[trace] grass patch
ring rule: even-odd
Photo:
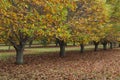
[[[14,54],[10,54],[6,53],[8,54],[0,54],[0,60],[6,60],[10,57],[15,56]]]
[[[42,54],[55,52],[59,53],[59,47],[48,47],[50,48],[46,47],[48,48],[26,48],[24,52],[24,54]],[[14,51],[9,51],[8,48],[10,46],[0,46],[0,60],[4,60],[3,59],[5,60],[12,56],[16,56],[14,55],[16,54],[12,46],[11,45],[11,49],[9,49]],[[80,51],[80,47],[78,46],[74,46],[76,47],[66,47],[66,52],[69,51]],[[94,50],[94,46],[90,46],[92,45],[88,46],[85,46],[85,51],[90,50]],[[99,45],[99,48],[102,48],[102,45]],[[4,52],[4,50],[5,50],[5,51]]]

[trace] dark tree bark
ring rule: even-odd
[[[95,46],[94,51],[97,51],[98,49],[99,42],[93,41],[93,42]]]
[[[66,42],[65,45],[66,46],[68,46]]]
[[[14,42],[10,36],[10,39],[9,40],[15,49],[16,53],[16,62],[15,63],[19,65],[20,65],[24,63],[23,58],[23,53],[25,46],[26,43],[28,39],[26,36],[24,39],[22,38],[21,37],[19,43]]]
[[[119,42],[119,46],[120,48],[120,44]]]
[[[75,41],[73,41],[73,46],[76,46]]]
[[[103,44],[103,50],[107,50],[107,42],[105,41],[101,44]]]
[[[16,51],[16,62],[15,63],[19,65],[24,63],[23,59],[23,55],[24,47],[26,45],[16,45],[18,46],[14,46],[14,47]]]
[[[83,53],[84,51],[84,44],[80,44],[80,52]]]
[[[23,49],[17,49],[16,52],[16,64],[23,64]]]
[[[56,46],[57,47],[59,43],[57,38],[55,42]]]
[[[111,41],[110,44],[110,49],[113,49],[113,45]]]
[[[60,57],[64,57],[65,55],[65,46],[64,45],[60,45]]]
[[[32,39],[29,43],[29,48],[31,48],[33,41]]]
[[[55,43],[57,48],[58,44],[58,43]]]
[[[65,47],[66,45],[64,41],[62,40],[58,40],[60,48],[60,52],[59,56],[62,57],[66,56],[65,55]]]

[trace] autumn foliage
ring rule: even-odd
[[[11,44],[15,49],[16,51],[16,63],[18,64],[22,64],[23,62],[23,53],[26,43],[34,39],[37,40],[41,40],[45,39],[49,42],[57,40],[59,44],[60,48],[60,57],[64,57],[66,43],[69,42],[75,42],[82,48],[81,52],[83,52],[85,43],[86,44],[90,44],[88,43],[93,42],[95,45],[95,52],[99,43],[102,43],[104,47],[105,50],[108,43],[113,44],[111,43],[116,42],[119,35],[118,33],[119,31],[113,26],[119,25],[120,11],[120,1],[116,0],[116,2],[113,1],[115,0],[0,0],[0,41],[3,42]]]

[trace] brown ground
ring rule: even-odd
[[[34,55],[26,55],[24,56],[26,64],[22,65],[16,65],[14,64],[15,60],[14,56],[10,59],[6,61],[0,61],[0,80],[120,80],[120,49],[113,49],[115,50],[100,51],[96,52],[90,51],[88,51],[82,54],[79,54],[79,52],[68,52],[66,53],[66,57],[62,58],[59,58],[58,54],[54,53],[54,54]]]

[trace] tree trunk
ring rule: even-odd
[[[16,46],[18,47],[14,47],[16,51],[16,62],[15,63],[19,65],[24,63],[23,60],[23,55],[24,47],[22,46]]]
[[[65,55],[65,45],[60,45],[60,57],[64,57]]]
[[[10,46],[11,47],[9,44],[8,50],[10,50]]]
[[[29,48],[31,48],[31,46],[33,42],[33,41],[32,39],[29,43]]]
[[[60,51],[59,55],[60,57],[64,57],[65,55],[65,47],[66,45],[64,41],[58,39],[58,42],[60,47]]]
[[[99,42],[95,42],[94,40],[94,44],[95,46],[94,51],[97,51],[98,49]]]
[[[75,41],[73,42],[73,46],[76,46]]]
[[[80,44],[80,52],[83,53],[84,51],[84,44]]]
[[[58,45],[59,44],[57,38],[55,42],[57,48]]]
[[[18,50],[16,56],[16,64],[23,64],[23,50]]]
[[[59,56],[62,57],[66,56],[65,55],[65,47],[66,45],[64,41],[59,40],[60,52]]]
[[[68,46],[66,42],[65,45],[66,46]]]
[[[25,46],[25,45],[29,38],[28,37],[27,35],[24,39],[21,32],[20,34],[20,38],[19,43],[16,42],[12,40],[14,38],[10,36],[10,38],[8,39],[14,48],[15,48],[16,52],[16,62],[15,63],[19,65],[22,64],[23,64],[23,53]]]
[[[113,49],[113,45],[111,41],[110,44],[110,49]]]
[[[103,50],[107,50],[107,42],[104,42],[103,45]]]
[[[58,44],[58,43],[55,43],[57,48]]]

